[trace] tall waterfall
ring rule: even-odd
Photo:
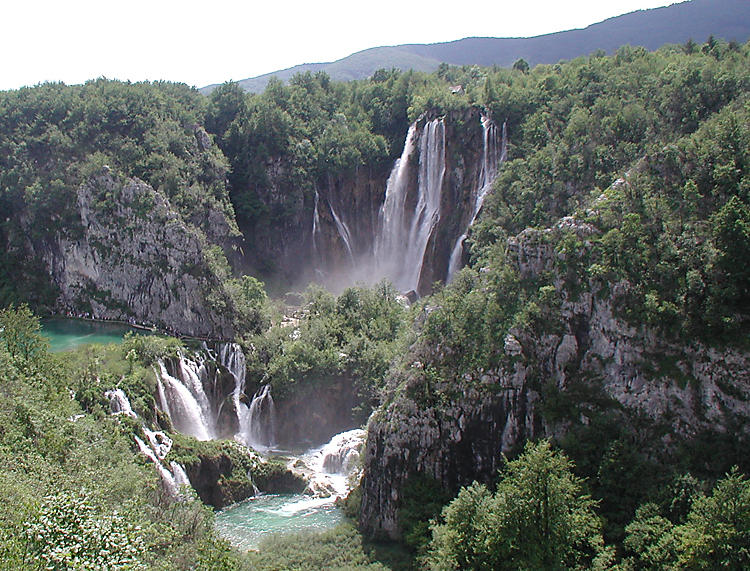
[[[498,150],[497,131],[497,125],[488,117],[482,114],[481,121],[483,132],[483,148],[482,161],[475,192],[473,209],[471,218],[464,232],[457,240],[451,254],[448,269],[447,282],[452,281],[462,262],[464,242],[468,235],[469,230],[475,221],[482,207],[484,201],[498,172],[499,165],[507,159],[507,141],[506,122],[503,123],[500,145]]]
[[[267,449],[275,444],[275,409],[269,385],[264,386],[247,405],[245,393],[245,378],[246,364],[243,352],[237,344],[228,343],[219,345],[216,355],[210,354],[222,368],[231,374],[231,379],[221,372],[221,368],[207,366],[206,360],[200,354],[189,357],[180,355],[172,366],[175,374],[170,374],[166,363],[162,360],[158,361],[157,382],[159,406],[170,418],[176,430],[182,433],[191,435],[200,440],[208,440],[234,435],[235,439],[249,446]],[[231,386],[223,380],[231,380]]]
[[[417,146],[417,123],[413,124],[409,129],[402,154],[395,164],[387,183],[386,194],[380,213],[381,223],[379,235],[376,240],[375,253],[376,262],[380,273],[389,279],[402,291],[417,290],[428,242],[440,218],[441,192],[446,168],[445,153],[445,126],[443,117],[426,122],[419,143],[419,163],[417,193],[413,211],[408,211],[409,180],[408,165],[410,158]]]

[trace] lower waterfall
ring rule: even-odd
[[[177,500],[184,501],[194,496],[186,491],[193,489],[183,466],[175,461],[170,462],[169,469],[165,466],[163,461],[172,448],[173,442],[163,431],[152,431],[142,424],[140,428],[145,440],[137,436],[133,437],[138,447],[139,451],[153,463],[160,477],[163,486],[168,495]],[[137,414],[133,411],[129,400],[123,389],[108,390],[103,394],[110,399],[111,415],[123,415],[138,419]]]
[[[206,346],[195,356],[182,355],[158,361],[154,370],[157,379],[158,406],[170,419],[176,430],[203,439],[231,438],[262,453],[266,457],[281,457],[286,459],[288,469],[308,482],[304,494],[265,494],[257,490],[253,497],[225,509],[217,515],[217,527],[220,533],[239,547],[252,548],[262,535],[276,531],[290,531],[298,529],[326,529],[338,523],[343,517],[336,505],[337,500],[346,496],[361,473],[359,458],[365,435],[365,430],[356,429],[337,434],[327,444],[299,453],[276,450],[276,409],[269,385],[262,385],[250,400],[246,393],[245,375],[246,367],[244,354],[236,343],[220,344],[214,351]],[[163,460],[172,443],[165,434],[144,429],[144,438],[136,438],[139,448],[155,465],[167,490],[176,498],[185,498],[181,486],[188,482],[184,469],[176,464],[165,465]],[[113,393],[113,408],[120,405]]]
[[[201,353],[191,357],[180,355],[172,365],[172,375],[165,360],[159,360],[156,372],[159,408],[170,418],[175,430],[202,440],[233,437],[238,441],[253,448],[264,450],[272,448],[275,443],[275,408],[268,384],[262,387],[248,404],[245,395],[245,358],[239,345],[232,343],[220,344],[216,356],[205,347],[203,352],[215,357],[218,367],[209,365]],[[231,375],[231,383],[225,383],[222,368]]]

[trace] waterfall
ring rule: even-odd
[[[488,117],[482,114],[481,121],[483,132],[483,151],[479,174],[474,195],[474,202],[471,218],[464,232],[457,240],[451,253],[448,270],[447,281],[451,282],[461,265],[463,254],[463,246],[470,228],[477,218],[485,199],[491,188],[500,164],[507,159],[507,140],[506,123],[503,123],[500,147],[498,150],[497,131],[497,125]]]
[[[254,396],[244,419],[241,425],[243,429],[240,436],[244,443],[253,448],[261,450],[271,448],[275,443],[275,407],[273,399],[270,392],[271,387],[267,384],[262,387]]]
[[[135,418],[137,416],[132,408],[128,398],[122,389],[107,390],[104,394],[110,401],[110,409],[112,414],[121,414]]]
[[[385,200],[381,209],[381,222],[380,235],[376,241],[375,257],[381,272],[387,277],[402,291],[416,290],[422,270],[426,248],[440,217],[441,194],[446,167],[445,156],[445,128],[444,119],[440,118],[425,123],[419,144],[419,164],[416,202],[413,212],[406,213],[407,198],[409,189],[408,170],[409,158],[416,147],[417,129],[416,123],[409,128],[402,155],[395,164],[388,181]]]
[[[211,405],[211,403],[205,391],[204,380],[207,376],[204,360],[199,355],[195,355],[192,359],[187,359],[184,355],[180,355],[178,362],[178,367],[179,377],[184,385],[189,389],[200,409],[200,414],[211,438],[216,438],[216,420],[218,415]]]
[[[402,252],[407,239],[405,212],[408,189],[408,169],[409,159],[415,149],[417,134],[417,126],[416,122],[409,127],[401,156],[396,161],[387,181],[385,198],[380,210],[381,229],[375,243],[375,258],[383,275],[388,276],[393,282],[396,274],[400,269],[398,252]]]
[[[365,435],[365,431],[360,429],[354,429],[334,436],[329,443],[324,446],[321,451],[321,466],[323,471],[328,473],[348,475],[352,470],[356,468],[360,457],[360,451]]]
[[[233,410],[229,414],[235,415],[237,431],[234,435],[237,441],[257,449],[268,449],[275,444],[275,408],[269,385],[262,386],[248,406],[245,395],[246,360],[241,347],[235,343],[225,343],[218,346],[215,354],[205,347],[204,352],[219,364],[221,368],[207,367],[205,359],[199,355],[189,358],[182,355],[177,359],[175,375],[170,374],[164,361],[158,361],[157,383],[159,406],[170,418],[176,430],[193,436],[200,440],[207,440],[226,436],[226,430],[221,430],[221,426],[226,427],[227,411],[222,412],[224,406],[232,406]],[[234,382],[231,389],[221,381],[224,369],[230,373]]]
[[[351,235],[348,227],[340,218],[337,214],[330,201],[328,201],[329,208],[333,218],[338,232],[348,252],[352,264],[354,264],[354,257],[351,245]]]
[[[314,206],[312,226],[312,244],[314,253],[317,254],[318,252],[318,246],[317,242],[320,229],[319,204],[319,194],[316,188],[314,198]]]
[[[164,459],[171,449],[174,442],[162,431],[152,431],[144,426],[142,430],[148,441],[151,448],[159,459]]]
[[[308,491],[315,496],[327,498],[334,501],[336,497],[344,497],[350,489],[350,479],[359,469],[359,460],[366,433],[360,428],[334,435],[330,442],[319,448],[312,450],[301,458],[303,466],[302,473],[308,481]],[[299,466],[291,466],[292,469],[300,470]]]
[[[174,377],[169,374],[163,361],[158,360],[159,372],[157,376],[157,382],[161,408],[170,418],[176,430],[182,433],[191,435],[200,440],[208,440],[212,438],[212,433],[209,427],[209,420],[204,415],[204,410],[196,399],[193,393],[181,380]],[[184,360],[180,356],[180,361]]]
[[[191,483],[185,471],[183,466],[177,462],[171,460],[170,465],[175,483],[177,485],[178,489],[184,486],[188,488],[192,488]]]
[[[160,458],[154,449],[137,436],[133,436],[141,453],[149,459],[155,466],[160,477],[165,490],[172,497],[178,500],[184,500],[188,498],[181,489],[184,486],[192,488],[191,484],[183,467],[178,463],[173,461],[170,463],[171,471],[165,467]]]

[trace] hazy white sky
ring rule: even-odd
[[[669,5],[675,0],[530,0],[520,1],[484,0],[377,0],[370,2],[334,0],[307,1],[157,0],[3,0],[0,11],[0,89],[13,89],[46,81],[63,81],[71,85],[101,76],[132,81],[164,79],[198,86],[251,77],[302,63],[332,61],[369,47],[407,43],[427,43],[454,40],[469,36],[521,37],[581,27],[633,10]]]

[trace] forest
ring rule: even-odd
[[[297,75],[286,84],[272,80],[261,94],[245,94],[236,83],[223,84],[206,97],[185,85],[160,82],[135,84],[99,79],[77,86],[49,84],[0,93],[0,234],[6,252],[0,259],[0,446],[3,504],[0,510],[0,562],[12,569],[647,569],[744,569],[750,567],[750,387],[745,370],[707,372],[724,399],[702,409],[696,396],[689,417],[652,414],[648,404],[631,407],[609,391],[612,380],[600,374],[614,364],[595,361],[576,303],[607,306],[609,320],[643,346],[637,373],[656,389],[668,381],[688,395],[704,390],[695,354],[726,363],[747,363],[750,308],[750,45],[711,39],[664,47],[653,52],[635,46],[532,69],[521,60],[511,68],[442,65],[434,74],[380,70],[367,80],[337,83],[323,73]],[[166,199],[183,225],[200,235],[213,310],[229,314],[246,362],[248,392],[269,384],[280,401],[326,378],[349,379],[359,399],[353,417],[373,427],[396,423],[407,407],[440,419],[471,393],[484,402],[506,389],[486,378],[524,368],[526,394],[533,392],[539,419],[533,437],[516,441],[493,474],[448,483],[415,468],[399,483],[398,540],[370,532],[363,508],[374,466],[341,506],[351,520],[330,532],[269,537],[256,552],[240,553],[217,534],[211,510],[199,501],[173,501],[160,486],[158,474],[133,444],[140,425],[110,412],[104,390],[124,388],[138,416],[153,428],[167,428],[155,401],[154,363],[188,349],[189,339],[130,336],[121,344],[52,354],[41,334],[40,317],[59,312],[56,286],[40,252],[58,235],[75,241],[84,231],[76,190],[105,166],[118,181],[137,177]],[[272,269],[250,276],[240,249],[260,249],[251,237],[257,228],[281,225],[330,178],[364,168],[387,171],[403,151],[405,131],[424,113],[445,116],[480,107],[508,129],[508,156],[468,237],[468,264],[450,284],[437,284],[433,294],[408,305],[391,283],[354,284],[334,294],[312,283],[302,294],[294,336],[283,323],[288,307],[259,280],[276,280]],[[545,343],[568,334],[584,349],[559,372],[545,360]],[[529,270],[514,252],[528,244],[549,254],[539,269]],[[268,201],[269,166],[279,162],[287,194]],[[96,210],[116,213],[119,196],[97,196]],[[227,224],[218,231],[208,212],[219,212]],[[185,448],[202,445],[175,434]],[[391,435],[407,431],[404,426],[388,426]],[[143,217],[154,205],[143,202]]]

